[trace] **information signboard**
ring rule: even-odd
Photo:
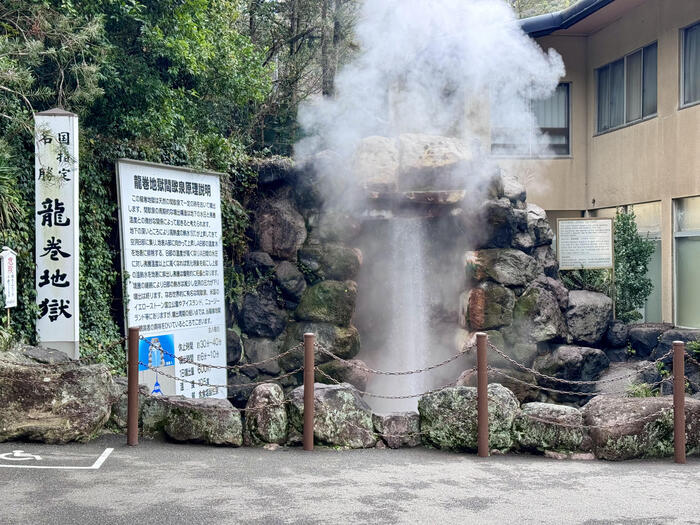
[[[17,278],[16,253],[8,247],[4,246],[0,255],[1,272],[3,292],[3,302],[4,308],[13,308],[17,306]]]
[[[613,218],[584,218],[570,219],[557,219],[557,254],[560,270],[591,269],[610,269],[614,267],[613,252]]]
[[[219,174],[124,159],[118,159],[117,166],[120,212],[123,276],[126,283],[126,322],[128,327],[140,327],[143,338],[139,348],[139,375],[141,384],[147,384],[153,393],[176,394],[194,398],[226,397],[227,389],[211,385],[226,385],[226,369],[192,365],[188,361],[218,366],[226,366],[224,293],[220,185]]]
[[[41,346],[58,349],[75,358],[79,358],[79,226],[78,119],[77,115],[58,108],[35,114],[35,231],[36,291],[38,314],[36,323],[37,337]]]

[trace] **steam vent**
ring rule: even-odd
[[[325,151],[306,167],[295,167],[284,159],[273,159],[257,166],[265,192],[255,211],[253,235],[259,250],[248,254],[243,266],[252,289],[243,296],[236,314],[244,339],[229,331],[229,362],[256,362],[272,358],[265,365],[228,377],[240,389],[230,389],[235,405],[243,405],[253,388],[244,385],[288,374],[301,366],[301,353],[293,351],[306,331],[316,333],[320,344],[348,363],[320,354],[321,368],[329,377],[374,393],[392,395],[419,393],[451,383],[474,385],[472,352],[428,373],[405,376],[368,375],[352,363],[385,370],[418,370],[450,358],[472,342],[476,331],[487,331],[491,342],[520,363],[557,375],[562,369],[574,379],[596,379],[609,363],[605,353],[595,347],[602,340],[612,319],[612,305],[608,297],[588,292],[569,292],[558,279],[558,266],[551,247],[553,235],[542,209],[526,202],[526,192],[515,177],[506,175],[476,148],[449,137],[405,134],[397,138],[369,137],[363,140],[351,160],[342,164],[352,170],[351,182],[339,188],[335,174],[337,155]],[[512,389],[520,401],[552,401],[578,405],[580,397],[558,398],[495,376],[489,379]],[[394,400],[366,397],[365,401],[378,413],[416,409],[417,399]],[[537,383],[535,375],[510,368],[508,362],[491,352],[489,364],[529,383]],[[303,383],[300,372],[280,381],[287,391]],[[319,373],[317,382],[333,382]]]

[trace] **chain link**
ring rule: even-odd
[[[690,354],[686,352],[686,359],[693,364],[699,368],[700,368],[700,361],[699,361],[691,356]]]
[[[430,371],[448,364],[460,358],[469,354],[469,352],[475,348],[475,344],[471,345],[465,344],[460,352],[440,362],[421,369],[402,371],[384,371],[357,364],[349,360],[343,358],[334,353],[325,346],[320,343],[316,343],[316,348],[334,359],[344,363],[351,367],[370,373],[377,375],[398,376],[403,376],[422,373]]]
[[[626,426],[630,426],[641,422],[653,420],[659,416],[663,416],[665,412],[672,411],[672,408],[663,408],[654,413],[635,420],[622,423],[618,423],[603,425],[575,424],[549,420],[528,414],[521,411],[520,415],[537,422],[561,427],[581,429],[603,429],[618,428]]]

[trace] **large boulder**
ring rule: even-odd
[[[362,231],[362,227],[361,223],[355,215],[344,213],[328,211],[324,210],[319,217],[316,229],[316,236],[322,243],[349,243],[356,239]]]
[[[590,430],[592,441],[593,451],[597,458],[611,460],[672,456],[674,451],[673,438],[674,421],[673,412],[673,400],[671,396],[644,398],[598,396],[590,401],[583,409],[584,424],[593,426]],[[700,454],[700,400],[686,398],[685,404],[686,434],[686,453],[691,454]]]
[[[513,319],[513,308],[515,304],[515,294],[506,287],[490,281],[486,281],[478,285],[466,294],[466,311],[464,311],[464,299],[461,299],[460,315],[460,323],[463,327],[467,327],[474,331],[479,330],[488,330],[511,324]]]
[[[535,248],[532,253],[537,263],[541,273],[548,277],[555,279],[559,279],[559,264],[553,251],[551,245],[543,245]]]
[[[362,261],[361,252],[356,249],[350,248],[340,244],[328,243],[330,244],[306,245],[300,250],[298,255],[300,264],[310,273],[314,275],[318,280],[335,280],[342,281],[355,279],[359,271]]]
[[[630,392],[630,394],[644,389],[653,388],[658,391],[660,385],[656,385],[662,378],[656,364],[650,361],[634,361],[630,360],[622,362],[614,362],[599,376],[599,382],[596,386],[596,392],[612,394],[610,393]]]
[[[506,196],[496,200],[487,200],[480,206],[477,213],[482,227],[482,234],[478,243],[480,248],[510,248],[515,237],[518,233],[527,233],[527,214],[522,210],[518,210],[514,208],[512,203]]]
[[[534,374],[522,370],[494,367],[490,365],[489,370],[487,375],[489,384],[498,383],[511,390],[520,403],[534,401],[538,399],[539,392]],[[469,369],[462,372],[455,383],[455,386],[462,386],[477,387],[477,371],[474,369]]]
[[[366,389],[370,374],[367,370],[367,365],[361,360],[355,359],[344,361],[335,360],[318,366],[320,372],[316,371],[315,382],[334,384],[338,382],[350,384],[361,391],[365,391]]]
[[[393,192],[398,189],[399,169],[399,153],[395,140],[379,136],[371,136],[363,139],[357,147],[354,156],[353,171],[356,178],[362,186],[372,191]]]
[[[418,413],[414,412],[398,412],[387,414],[373,414],[373,421],[375,430],[388,447],[394,449],[410,447],[415,447],[421,444],[420,425],[420,418]]]
[[[654,360],[660,359],[671,350],[674,341],[681,341],[687,344],[688,342],[700,341],[700,330],[684,329],[674,329],[664,332],[659,338],[658,344],[650,356]],[[666,359],[666,362],[671,362],[671,357]]]
[[[117,394],[117,396],[112,405],[110,418],[108,424],[109,429],[119,432],[126,432],[127,427],[128,409],[128,381],[127,377],[120,376],[113,378]],[[150,394],[149,388],[145,385],[139,385],[139,426],[141,426],[141,408],[145,400]]]
[[[260,186],[271,186],[293,181],[296,175],[293,159],[276,155],[270,157],[250,159],[249,164],[250,168],[257,172],[257,181]]]
[[[556,297],[543,285],[535,283],[527,288],[515,303],[513,314],[513,330],[523,338],[531,342],[540,342],[565,339],[567,332],[567,327]]]
[[[316,383],[314,389],[314,440],[317,444],[350,448],[367,448],[375,446],[377,439],[374,429],[371,410],[354,387],[346,383],[338,385],[329,385]],[[289,394],[289,423],[299,433],[303,433],[303,418],[304,414],[303,387],[298,387]]]
[[[119,391],[106,366],[101,364],[82,366],[77,362],[57,355],[46,357],[58,364],[41,364],[27,355],[46,355],[46,353],[26,346],[24,352],[17,350],[0,353],[0,441],[20,439],[50,443],[84,442],[94,438],[109,419],[112,405],[118,399]]]
[[[295,265],[288,261],[282,261],[275,269],[275,281],[286,298],[294,304],[298,304],[307,286],[304,276]]]
[[[477,280],[485,280],[489,279],[507,286],[526,286],[538,276],[538,266],[536,261],[530,256],[521,251],[512,249],[486,249],[477,251],[474,260],[474,275]]]
[[[276,197],[263,200],[254,213],[253,229],[257,243],[261,250],[277,258],[295,260],[298,250],[303,244],[307,236],[307,232],[304,219],[295,208],[290,198],[281,195]]]
[[[563,452],[570,452],[577,451],[581,445],[584,437],[583,426],[583,418],[580,410],[572,407],[545,403],[534,402],[523,404],[520,412],[514,420],[513,429],[514,438],[521,449],[543,452],[549,450]]]
[[[609,366],[609,360],[605,353],[598,349],[578,346],[560,345],[547,354],[539,356],[534,362],[533,368],[539,373],[559,379],[574,381],[593,381],[598,379],[603,371]],[[593,391],[592,385],[569,383],[554,379],[538,378],[538,382],[545,387],[560,390],[585,393]],[[550,397],[557,400],[580,404],[585,402],[588,396],[573,394],[552,393]]]
[[[606,333],[612,318],[612,300],[604,294],[582,290],[575,290],[569,292],[569,307],[567,311],[567,323],[570,334],[575,342],[590,345],[597,345]]]
[[[285,336],[283,335],[275,339],[259,338],[249,338],[244,341],[245,356],[244,363],[263,363],[259,365],[241,368],[242,373],[252,378],[256,377],[261,373],[275,375],[280,373],[280,368],[276,358],[281,352],[286,340]]]
[[[239,325],[243,332],[254,337],[262,337],[275,338],[284,331],[287,320],[287,315],[285,311],[279,307],[277,300],[277,293],[274,286],[263,285],[254,293],[248,293],[244,296],[241,309],[239,313]]]
[[[672,324],[662,323],[642,323],[638,324],[630,325],[628,335],[629,343],[633,351],[635,356],[644,359],[649,358],[656,347],[662,334],[673,328]]]
[[[227,400],[210,398],[200,399],[191,399],[180,396],[149,396],[144,402],[142,409],[142,417],[143,431],[145,435],[156,435],[163,433],[175,441],[202,443],[216,445],[242,446],[242,425],[240,413]]]
[[[418,404],[421,431],[425,443],[444,449],[473,451],[477,449],[477,389],[472,387],[458,386],[445,388],[421,397]],[[514,394],[498,383],[488,385],[489,439],[489,449],[509,450],[513,444],[511,428],[514,419],[519,409],[519,404]]]
[[[243,260],[243,269],[252,274],[256,274],[261,277],[266,276],[274,270],[275,264],[269,254],[261,251],[253,251],[244,255]]]
[[[564,312],[568,309],[569,303],[569,291],[559,279],[541,275],[535,280],[534,284],[542,287],[548,291],[555,297],[560,309]]]
[[[249,446],[259,446],[272,443],[281,444],[286,443],[288,432],[288,421],[284,395],[281,387],[275,383],[259,384],[252,392],[245,409],[244,443]]]
[[[357,293],[357,284],[352,281],[330,281],[324,281],[307,288],[302,296],[299,306],[295,312],[295,316],[298,320],[315,322],[336,324],[342,326],[348,326],[354,312]]]
[[[532,203],[527,203],[527,226],[534,240],[535,246],[550,245],[554,237],[554,234],[547,219],[546,212],[540,207]]]
[[[304,353],[301,344],[305,333],[313,333],[316,337],[316,342],[321,349],[325,349],[344,359],[352,359],[360,352],[360,338],[358,330],[354,326],[342,327],[327,323],[295,322],[289,324],[286,334],[285,347],[285,352],[292,351],[280,358],[279,363],[283,370],[290,371],[302,366]],[[316,364],[322,364],[334,359],[322,350],[316,353]]]
[[[419,134],[401,134],[398,142],[399,156],[399,188],[403,190],[445,190],[462,188],[464,183],[461,173],[463,169],[472,159],[472,147],[456,138]]]
[[[613,321],[608,328],[606,335],[606,341],[609,346],[613,348],[619,348],[625,346],[628,340],[630,327],[629,325],[621,321]]]

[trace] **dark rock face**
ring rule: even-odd
[[[307,233],[303,217],[295,209],[291,200],[282,196],[263,201],[255,212],[255,219],[253,223],[253,228],[257,243],[261,250],[277,258],[295,260],[297,251],[303,244],[307,237]]]
[[[113,379],[117,395],[112,405],[110,418],[108,423],[108,427],[119,432],[126,432],[127,428],[128,406],[128,381],[126,377],[114,377]],[[139,390],[139,426],[141,426],[141,410],[145,401],[150,395],[149,389],[144,385],[140,385]]]
[[[239,322],[243,332],[252,336],[274,338],[283,332],[286,326],[287,316],[284,310],[279,307],[277,302],[276,291],[273,286],[262,286],[256,294],[249,293],[244,296],[241,312],[239,316]]]
[[[307,286],[304,276],[295,265],[287,261],[283,261],[276,266],[275,273],[275,281],[282,291],[286,298],[296,303],[300,301],[301,297]]]
[[[84,442],[93,439],[110,417],[112,403],[119,397],[119,391],[105,365],[80,366],[78,362],[60,357],[52,351],[47,354],[40,350],[24,348],[24,352],[9,351],[0,353],[0,441],[23,439],[51,443]],[[40,364],[28,358],[27,355],[36,355],[41,359],[54,361],[58,364]]]
[[[673,401],[671,396],[648,398],[633,398],[600,396],[591,400],[583,409],[583,414],[586,425],[593,425],[605,428],[591,428],[591,435],[594,455],[599,459],[616,460],[656,457],[665,457],[673,455]],[[689,454],[700,454],[700,400],[687,399],[685,404],[686,432],[687,441],[685,450]]]
[[[298,255],[300,263],[313,273],[319,280],[335,280],[342,281],[355,279],[360,269],[361,263],[361,253],[356,249],[351,248],[338,244],[323,244],[319,245],[307,245],[300,250]]]
[[[572,407],[536,402],[522,405],[520,413],[516,416],[513,426],[514,438],[521,449],[543,452],[549,450],[561,452],[573,452],[579,450],[584,438],[583,428],[576,428],[583,425],[583,418],[580,410]]]
[[[401,412],[383,415],[375,414],[372,415],[375,430],[388,447],[393,449],[415,447],[421,444],[420,427],[420,418],[418,413],[414,412]]]
[[[476,251],[475,272],[476,280],[483,280],[490,279],[498,283],[508,286],[525,286],[535,279],[538,274],[537,262],[530,256],[521,251],[512,249],[489,249]]]
[[[565,338],[567,331],[566,324],[557,300],[543,285],[533,284],[526,289],[516,302],[513,317],[513,329],[531,342],[539,342],[556,340]]]
[[[665,332],[671,329],[673,325],[662,323],[646,323],[630,325],[628,334],[629,342],[637,357],[644,358],[649,358],[658,344],[660,336]]]
[[[320,365],[319,369],[333,380],[329,379],[321,373],[317,372],[314,380],[320,383],[335,384],[337,382],[350,384],[361,391],[365,391],[369,379],[370,373],[357,366],[365,368],[367,366],[363,361],[356,359],[352,359],[345,362],[336,360]]]
[[[227,400],[210,398],[206,399],[191,399],[180,396],[150,396],[145,400],[142,411],[143,432],[147,435],[156,435],[161,432],[176,441],[189,442],[195,442],[216,445],[242,446],[242,426],[240,414]]]
[[[554,237],[554,235],[546,216],[546,212],[540,207],[532,203],[527,203],[527,226],[533,237],[535,246],[550,245]]]
[[[559,264],[550,245],[536,247],[533,252],[533,255],[542,273],[546,276],[555,279],[559,279]]]
[[[480,244],[480,248],[506,248],[510,247],[514,236],[519,232],[527,232],[527,217],[516,214],[511,202],[508,198],[504,197],[497,200],[488,200],[483,203],[479,210],[479,214],[481,221],[485,229],[483,240]]]
[[[612,300],[604,294],[580,290],[574,290],[569,293],[569,307],[567,311],[567,322],[569,331],[574,341],[585,344],[594,345],[598,343],[606,333],[612,318]]]
[[[227,329],[226,334],[227,364],[238,364],[243,354],[243,343],[239,334],[234,329]]]
[[[357,238],[361,231],[361,225],[357,219],[352,215],[340,213],[327,212],[322,214],[318,223],[318,236],[322,242],[337,243],[348,243]]]
[[[314,439],[317,444],[350,448],[369,448],[375,446],[377,439],[374,429],[371,410],[354,387],[348,384],[330,385],[316,383],[314,395]],[[303,395],[303,386],[293,390],[289,396],[289,424],[299,433],[303,433],[303,416],[304,412]]]
[[[418,406],[420,417],[420,426],[424,442],[439,448],[454,450],[468,450],[472,451],[477,449],[477,395],[476,388],[461,386],[444,388],[420,398]],[[509,450],[513,444],[511,432],[512,423],[519,409],[519,404],[515,396],[511,391],[499,384],[489,384],[488,390],[489,432],[489,449]]]
[[[352,281],[323,281],[306,289],[294,316],[299,320],[335,324],[341,326],[348,326],[354,312],[357,293],[357,285]]]
[[[609,345],[614,348],[622,347],[627,344],[629,333],[629,326],[625,323],[621,321],[613,321],[610,325],[606,334],[606,340]]]
[[[318,345],[345,359],[352,359],[360,352],[360,335],[354,326],[342,327],[328,323],[296,322],[289,324],[286,334],[285,350],[296,348],[299,349],[280,359],[279,363],[283,370],[291,371],[303,365],[303,350],[300,346],[304,333],[314,333]],[[333,359],[325,353],[319,352],[316,357],[317,364],[325,363]]]
[[[609,358],[599,349],[578,346],[560,345],[554,349],[551,353],[539,356],[534,362],[533,368],[539,372],[556,378],[579,381],[589,381],[596,380],[609,365]],[[539,384],[551,388],[576,392],[592,392],[592,387],[588,385],[569,384],[542,378],[538,378]],[[586,402],[588,397],[553,393],[549,397],[559,401],[580,404]]]
[[[270,186],[292,181],[296,175],[294,168],[294,163],[289,157],[273,156],[272,157],[252,159],[250,167],[258,173],[258,184],[262,186]]]
[[[659,338],[658,344],[652,353],[651,358],[655,360],[660,358],[672,349],[673,341],[684,341],[686,344],[693,341],[700,341],[700,330],[680,329],[674,329],[664,332]]]
[[[246,363],[254,363],[263,362],[263,364],[253,367],[245,367],[240,370],[249,377],[254,378],[261,373],[272,375],[280,374],[280,368],[277,360],[272,359],[280,354],[285,342],[285,337],[282,335],[276,339],[256,338],[247,338],[244,343]]]
[[[569,303],[569,290],[564,286],[562,282],[554,278],[540,275],[533,284],[542,287],[548,291],[556,298],[559,307],[564,313],[568,309]]]
[[[267,275],[273,271],[275,267],[275,263],[274,262],[268,253],[257,251],[259,252],[249,252],[244,256],[243,265],[246,270],[252,273],[256,273],[261,276]]]
[[[284,405],[284,394],[280,386],[273,383],[258,385],[253,391],[246,406],[245,416],[244,443],[249,446],[259,446],[270,443],[282,444],[286,442],[288,433],[288,422],[286,409]]]
[[[513,319],[513,310],[515,303],[515,294],[507,288],[490,281],[479,284],[468,293],[468,306],[463,326],[468,326],[473,330],[488,330],[511,324]]]

